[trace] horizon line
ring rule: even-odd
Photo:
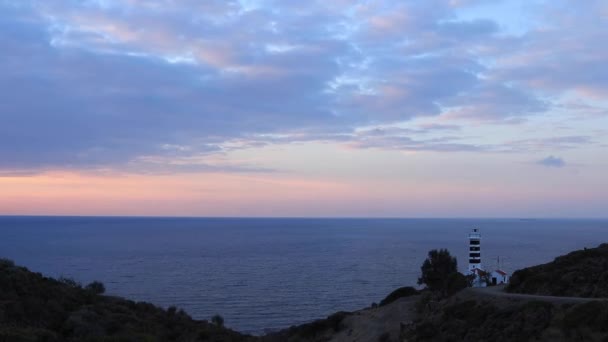
[[[422,216],[418,217],[412,216],[408,217],[404,216],[185,216],[179,215],[173,216],[169,215],[165,216],[155,215],[68,215],[40,214],[28,215],[0,214],[0,218],[115,218],[138,219],[211,219],[307,219],[311,220],[320,219],[325,219],[329,220],[334,219],[338,220],[343,219],[359,219],[364,220],[375,219],[380,220],[384,219],[391,220],[483,220],[608,220],[608,217],[504,217],[500,216],[454,217],[443,216],[433,217],[426,217]]]

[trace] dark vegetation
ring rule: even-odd
[[[105,293],[105,287],[102,282],[94,281],[86,286],[85,289],[95,294],[101,294]]]
[[[573,305],[559,305],[541,301],[531,301],[497,305],[490,301],[470,300],[451,301],[443,304],[426,313],[425,317],[403,332],[403,337],[410,341],[570,341],[608,341],[608,301],[596,301]]]
[[[101,282],[94,282],[84,287],[73,280],[66,278],[56,280],[14,265],[12,261],[0,259],[0,341],[165,341],[248,341],[252,338],[224,328],[220,324],[194,320],[182,310],[178,310],[174,307],[164,310],[151,304],[100,295],[106,290]]]
[[[211,318],[211,322],[216,325],[220,327],[223,327],[224,325],[224,319],[221,315],[217,314]]]
[[[598,247],[576,251],[556,258],[553,262],[523,269],[515,272],[511,278],[511,282],[506,289],[510,292],[558,296],[608,298],[608,244],[603,244]]]
[[[402,331],[402,338],[409,341],[582,341],[608,341],[608,300],[599,300],[576,304],[558,304],[550,301],[532,300],[517,300],[481,297],[477,297],[474,292],[464,293],[439,301],[427,294],[422,295],[417,307],[419,315],[418,319]],[[579,297],[608,297],[608,284],[606,276],[608,272],[608,244],[603,244],[597,248],[581,250],[557,258],[551,263],[528,268],[514,272],[508,291],[542,295]]]
[[[263,337],[261,341],[268,342],[293,342],[316,341],[328,341],[331,337],[332,334],[342,331],[345,327],[342,321],[353,313],[346,312],[337,312],[324,319],[316,320],[312,322],[297,326],[293,326],[287,329]]]
[[[533,338],[539,338],[538,334],[547,326],[551,318],[552,305],[540,302],[531,302],[519,308],[500,309],[492,304],[478,302],[474,300],[467,300],[440,307],[429,313],[427,318],[413,328],[405,336],[414,341],[527,341]]]
[[[425,284],[428,290],[437,295],[437,297],[443,298],[448,297],[469,286],[469,281],[467,277],[457,271],[457,261],[455,257],[452,257],[447,249],[442,249],[438,250],[433,250],[429,251],[428,256],[421,267],[421,276],[418,280],[419,285]]]

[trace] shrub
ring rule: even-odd
[[[80,288],[82,287],[80,283],[71,278],[70,278],[62,276],[57,279],[60,283],[62,283],[73,288]]]
[[[217,314],[211,317],[211,322],[217,326],[219,327],[223,327],[224,325],[224,319],[221,315]]]
[[[562,326],[565,332],[568,332],[586,327],[590,328],[597,331],[604,332],[608,332],[608,326],[605,324],[608,319],[608,307],[607,303],[598,301],[593,301],[586,303],[580,304],[573,307],[567,311],[563,319]]]
[[[434,340],[436,335],[440,333],[440,330],[438,326],[431,322],[427,322],[425,321],[415,326],[413,333],[417,337],[416,341],[430,341]]]
[[[421,314],[427,311],[431,302],[433,298],[432,294],[427,291],[423,291],[422,294],[415,304],[415,309],[417,313]]]
[[[512,292],[559,296],[586,297],[604,298],[608,297],[608,245],[604,244],[596,248],[590,248],[572,252],[566,255],[558,257],[552,262],[527,268],[514,272],[506,291]]]
[[[392,292],[384,299],[380,302],[379,306],[383,306],[391,303],[395,301],[400,298],[408,297],[416,295],[420,294],[419,293],[415,288],[408,286],[406,287],[402,287],[397,289]]]
[[[313,340],[317,337],[328,331],[339,332],[344,328],[343,321],[351,313],[345,312],[338,312],[329,316],[325,319],[321,319],[308,323],[299,326],[295,326],[290,328],[290,334],[293,336],[299,336],[300,338]]]
[[[98,281],[94,281],[86,286],[85,289],[92,292],[96,294],[101,294],[105,293],[105,288],[104,284]]]
[[[334,332],[337,332],[343,329],[342,321],[350,314],[346,312],[338,312],[331,315],[327,318],[329,324],[332,328]]]
[[[440,293],[444,297],[448,295],[448,280],[452,274],[457,273],[457,261],[455,257],[452,257],[447,249],[442,249],[438,250],[433,250],[429,251],[428,256],[421,267],[421,276],[418,280],[419,285],[425,284],[429,290]]]
[[[115,297],[97,295],[94,291],[101,292],[103,284],[96,281],[83,288],[74,280],[66,277],[56,280],[29,271],[22,267],[15,267],[1,259],[0,264],[0,341],[187,341],[194,341],[199,335],[213,341],[250,341],[249,337],[230,330],[212,325],[205,321],[192,320],[182,311],[175,307],[165,310],[148,303],[139,303]]]
[[[7,268],[11,268],[15,266],[14,262],[12,260],[3,258],[0,258],[0,267]]]
[[[379,336],[378,341],[381,342],[389,342],[390,340],[390,334],[387,332],[385,332]]]
[[[476,275],[474,274],[469,274],[465,276],[467,282],[467,286],[470,287],[472,287],[473,286],[476,279]]]
[[[469,285],[469,281],[467,277],[460,273],[456,272],[449,275],[447,279],[447,287],[446,291],[448,296],[450,296],[468,287]]]

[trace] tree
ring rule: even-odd
[[[444,297],[448,295],[450,277],[454,278],[453,274],[457,273],[457,261],[455,257],[452,257],[447,249],[441,249],[439,250],[433,250],[429,251],[428,256],[421,267],[421,276],[418,280],[419,285],[425,284],[429,290],[440,293]]]
[[[223,327],[224,325],[224,319],[221,315],[217,314],[211,318],[211,322],[217,326],[219,327]]]
[[[60,276],[57,280],[61,283],[73,288],[81,288],[81,284],[73,279],[68,277]]]
[[[473,287],[476,279],[477,278],[475,274],[469,274],[465,276],[468,284],[468,287]]]
[[[492,282],[491,281],[491,274],[488,272],[483,271],[479,273],[480,282],[483,284],[484,282],[486,285],[487,286],[493,286]]]
[[[468,287],[469,287],[469,281],[467,277],[461,273],[456,272],[449,275],[447,281],[446,296],[450,296]]]
[[[86,286],[85,289],[90,291],[96,294],[102,294],[105,292],[105,288],[104,284],[98,281],[94,281]]]

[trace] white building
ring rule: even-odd
[[[494,271],[493,271],[490,276],[490,281],[492,285],[508,284],[510,276],[505,271],[498,269]]]
[[[488,286],[486,281],[487,277],[487,272],[479,268],[476,268],[472,270],[470,274],[472,274],[476,277],[473,278],[472,287],[486,287]]]

